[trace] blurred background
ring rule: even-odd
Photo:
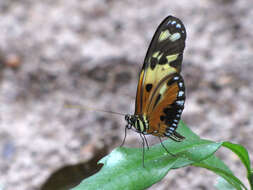
[[[0,190],[12,190],[63,189],[77,183],[83,178],[89,176],[98,169],[96,161],[122,143],[125,124],[123,117],[102,113],[63,107],[67,103],[84,105],[124,113],[133,113],[139,71],[151,39],[159,23],[168,15],[173,15],[181,19],[184,23],[188,33],[182,71],[187,89],[187,99],[182,119],[201,137],[216,141],[230,141],[244,145],[250,152],[251,158],[253,150],[252,136],[253,132],[253,95],[253,64],[253,3],[249,0],[240,1],[232,0],[192,0],[168,1],[136,0],[119,1],[113,0],[73,1],[63,0],[50,1],[20,0],[0,0]],[[148,189],[152,190],[179,189],[212,190],[217,176],[203,169],[188,167],[183,169],[172,171],[161,181]],[[217,153],[245,183],[245,171],[236,157],[227,150],[223,149]],[[138,135],[129,131],[125,146],[139,147],[141,142]]]

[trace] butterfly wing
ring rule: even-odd
[[[164,136],[169,137],[176,141],[180,141],[184,139],[184,137],[177,133],[176,130],[178,124],[184,107],[185,97],[185,88],[183,79],[181,75],[177,73],[171,75],[167,75],[165,78],[160,81],[150,99],[150,102],[147,107],[147,116],[149,119],[149,128],[147,132],[148,134],[152,134],[157,136],[164,137]]]
[[[147,114],[147,107],[151,97],[155,92],[156,87],[160,84],[162,79],[166,78],[166,77],[175,73],[180,73],[183,56],[183,52],[185,45],[186,33],[185,28],[182,22],[178,18],[171,16],[167,16],[158,27],[149,46],[139,78],[139,83],[138,83],[135,108],[135,115],[140,115]]]

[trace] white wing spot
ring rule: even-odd
[[[176,76],[172,79],[177,80],[180,78],[177,76]]]
[[[166,130],[165,134],[169,136],[169,135],[173,134],[175,129],[174,128],[170,128]]]
[[[170,136],[171,134],[171,132],[166,132],[165,135]]]
[[[172,127],[168,130],[173,133],[173,131],[176,129]]]
[[[181,34],[179,33],[175,33],[170,36],[169,37],[170,41],[174,42],[175,41],[181,38]]]
[[[172,25],[176,24],[176,21],[172,21],[171,23]]]
[[[178,120],[175,119],[174,122],[177,123],[178,123]]]
[[[176,27],[177,28],[181,28],[181,24],[177,24]]]
[[[172,125],[172,126],[176,127],[177,126],[174,122]]]
[[[179,97],[183,96],[184,92],[183,91],[179,91],[178,95]]]
[[[183,83],[181,81],[179,84],[180,89],[182,86],[183,88]]]
[[[179,108],[178,113],[181,113],[182,111],[182,109],[180,109]]]
[[[175,102],[180,106],[183,106],[184,104],[184,100],[179,100]]]

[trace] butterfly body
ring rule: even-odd
[[[144,135],[148,134],[160,137],[168,137],[176,141],[181,141],[185,138],[177,133],[176,130],[184,108],[185,98],[185,89],[183,77],[180,75],[186,36],[185,28],[182,22],[178,18],[171,16],[167,16],[158,27],[151,42],[144,60],[144,63],[139,76],[139,81],[137,89],[135,108],[135,113],[132,115],[126,115],[124,119],[128,122],[126,128],[130,129],[131,128],[137,132]]]

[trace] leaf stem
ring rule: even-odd
[[[250,185],[250,189],[253,190],[253,169],[251,169],[251,171],[248,175],[248,180]]]

